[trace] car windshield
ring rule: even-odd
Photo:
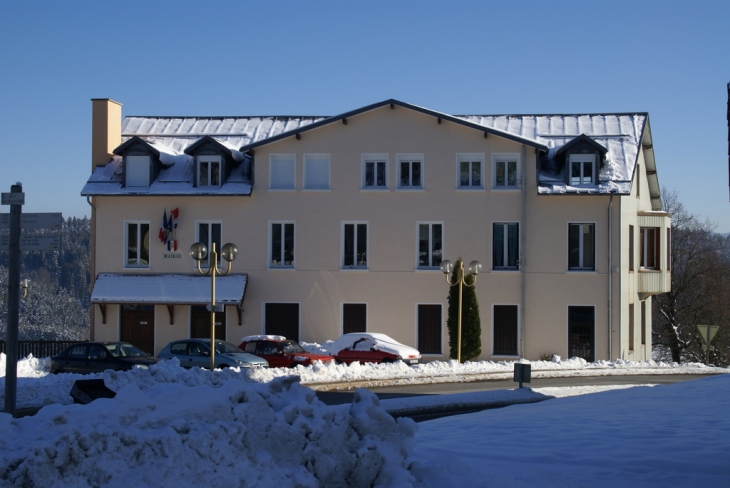
[[[106,347],[113,357],[145,357],[149,356],[149,355],[135,346],[131,344],[127,343],[119,343],[115,344],[107,344]]]
[[[298,353],[306,353],[306,351],[296,342],[292,340],[288,340],[280,343],[284,352],[289,354]]]
[[[217,354],[232,353],[240,353],[243,351],[236,346],[228,342],[224,341],[217,340],[215,349]]]

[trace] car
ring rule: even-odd
[[[83,374],[101,372],[108,370],[123,371],[139,367],[146,368],[156,364],[159,360],[127,342],[84,342],[69,346],[56,356],[51,357],[50,374],[69,373],[78,373]]]
[[[330,356],[306,352],[300,344],[293,340],[286,339],[286,337],[278,335],[255,335],[244,337],[238,348],[266,359],[271,367],[295,367],[298,365],[309,366],[315,361],[331,362],[335,359]]]
[[[339,339],[325,346],[328,352],[339,362],[349,364],[353,362],[372,363],[391,363],[397,361],[402,361],[407,364],[418,364],[422,357],[418,350],[400,343],[383,333],[349,333],[342,335]]]
[[[173,341],[163,348],[157,356],[161,359],[168,359],[177,358],[181,366],[187,368],[197,367],[210,368],[210,348],[211,340],[204,338],[196,338]],[[269,367],[268,362],[264,359],[255,355],[244,352],[233,344],[222,340],[215,340],[215,368],[240,367],[246,368]]]

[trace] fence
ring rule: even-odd
[[[68,346],[84,341],[44,341],[18,341],[18,359],[25,359],[30,353],[34,357],[39,358],[55,356]],[[6,341],[0,341],[0,352],[6,353],[7,351]]]

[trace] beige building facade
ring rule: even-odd
[[[155,354],[171,340],[210,334],[205,306],[210,300],[210,278],[200,276],[188,250],[195,241],[218,247],[233,242],[240,251],[229,275],[217,278],[223,309],[215,335],[237,345],[244,335],[277,333],[304,342],[323,342],[352,331],[382,332],[421,351],[425,360],[446,359],[449,349],[446,325],[448,286],[439,267],[443,259],[482,262],[476,286],[482,325],[482,360],[578,356],[590,361],[618,358],[636,360],[651,359],[651,296],[669,290],[670,217],[662,212],[647,113],[525,116],[452,116],[390,99],[334,117],[121,117],[121,105],[108,99],[95,99],[93,105],[92,175],[81,192],[92,206],[93,339],[128,340]]]

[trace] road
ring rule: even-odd
[[[669,384],[698,379],[715,375],[663,374],[661,375],[615,375],[588,377],[584,376],[553,378],[533,378],[531,383],[523,385],[533,388],[583,386],[616,385],[649,384]],[[382,387],[370,388],[380,399],[396,398],[420,395],[439,395],[491,390],[512,389],[517,387],[517,383],[511,380],[490,380],[464,383],[448,383]],[[331,405],[352,403],[353,391],[323,391],[317,393],[320,400],[326,404]]]

